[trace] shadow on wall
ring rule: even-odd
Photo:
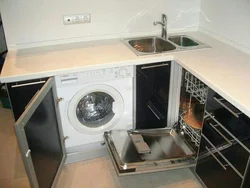
[[[1,12],[0,15],[0,73],[4,62],[4,61],[7,51],[6,41],[5,38],[3,26],[1,16]]]

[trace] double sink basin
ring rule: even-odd
[[[171,52],[187,50],[195,49],[208,48],[209,46],[188,36],[184,35],[174,35],[176,36],[171,36],[166,40],[163,39],[158,37],[145,37],[129,39],[124,39],[123,41],[126,46],[127,46],[135,53],[139,56],[160,53]]]

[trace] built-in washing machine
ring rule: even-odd
[[[128,130],[133,128],[133,66],[126,66],[124,67],[117,67],[71,74],[56,76],[56,85],[58,98],[60,99],[59,105],[59,109],[64,137],[66,138],[65,143],[66,148],[86,146],[86,147],[91,146],[91,144],[104,142],[103,135],[105,131],[116,129],[126,129]]]

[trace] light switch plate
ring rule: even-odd
[[[63,17],[63,21],[64,25],[80,24],[86,23],[90,23],[91,21],[91,17],[89,13],[82,13],[84,14],[68,15],[64,15]]]

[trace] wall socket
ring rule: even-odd
[[[84,13],[84,14],[68,15],[64,15],[63,17],[63,21],[64,25],[80,24],[86,23],[90,23],[91,21],[91,17],[89,13]]]

